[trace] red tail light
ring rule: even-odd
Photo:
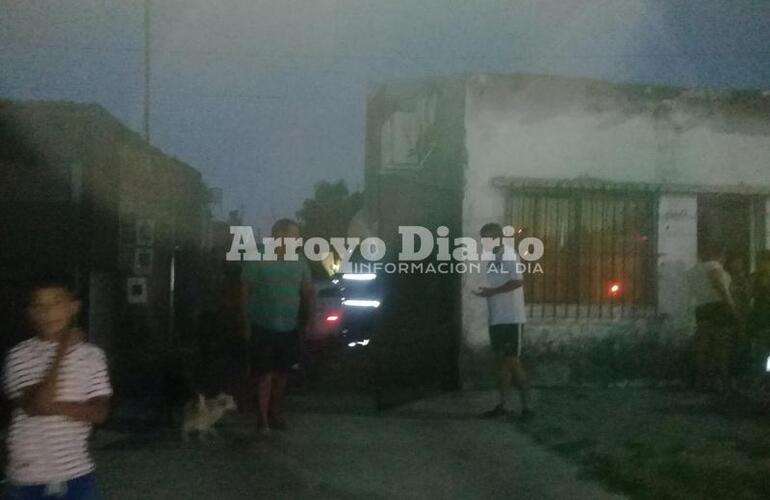
[[[329,322],[335,322],[339,320],[340,319],[339,315],[329,315],[326,317],[326,321]]]

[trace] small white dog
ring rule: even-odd
[[[233,396],[223,393],[221,393],[213,398],[205,398],[202,394],[198,394],[197,400],[190,401],[185,404],[182,424],[181,435],[183,441],[188,441],[190,432],[197,431],[199,440],[203,441],[209,436],[216,437],[217,433],[214,426],[222,417],[227,411],[234,411],[238,409]]]

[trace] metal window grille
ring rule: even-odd
[[[545,253],[539,261],[542,272],[526,272],[524,280],[524,289],[530,316],[536,318],[608,318],[645,316],[654,313],[655,283],[653,262],[655,237],[654,197],[653,193],[576,189],[541,189],[512,190],[509,200],[509,219],[517,230],[517,240],[530,235],[543,241]]]

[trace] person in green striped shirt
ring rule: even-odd
[[[258,427],[265,434],[272,429],[286,429],[286,423],[282,410],[282,403],[289,371],[299,362],[300,344],[312,321],[315,296],[309,267],[303,256],[287,254],[287,246],[282,239],[300,238],[299,224],[289,218],[276,221],[272,229],[272,235],[277,241],[275,252],[277,259],[269,260],[266,254],[261,261],[246,262],[243,269],[243,279],[248,291],[247,310],[251,327],[250,351],[253,370],[257,380],[259,415]]]

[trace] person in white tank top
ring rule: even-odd
[[[696,330],[693,338],[695,362],[696,384],[703,388],[713,388],[724,395],[731,384],[731,376],[734,366],[742,317],[730,292],[731,278],[723,266],[724,252],[720,249],[710,248],[702,253],[700,260],[689,272],[690,293],[695,310]]]

